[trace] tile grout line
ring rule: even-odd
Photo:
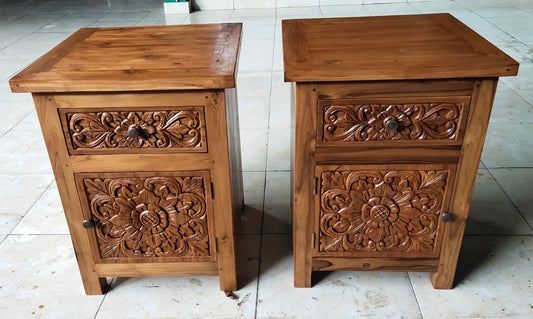
[[[93,319],[97,319],[98,315],[105,300],[107,296],[108,292],[107,290],[105,294],[104,294],[102,299],[95,314]],[[111,281],[108,285],[110,287],[116,279],[116,277],[113,277]],[[109,288],[108,289],[109,291]]]
[[[32,204],[24,213],[24,215],[22,215],[22,217],[13,227],[9,232],[8,236],[12,236],[11,235],[15,236],[19,235],[18,236],[22,235],[22,236],[27,235],[29,234],[12,234],[13,230],[15,230],[18,225],[19,225],[26,215],[36,204],[44,195],[46,192],[55,181],[55,177],[44,189],[42,192],[36,199]],[[38,234],[41,235],[43,234]]]
[[[272,60],[270,73],[269,104],[268,113],[267,148],[266,157],[265,159],[266,163],[265,167],[263,199],[262,208],[259,242],[259,255],[257,271],[256,297],[255,304],[254,319],[257,318],[259,294],[259,288],[261,276],[262,249],[263,237],[263,233],[266,201],[267,195],[268,158],[269,152],[270,130],[270,119],[272,104],[272,92],[273,84],[272,86],[273,76],[274,55],[276,36],[276,23],[274,23],[274,39],[272,49]],[[277,9],[274,22],[278,21],[277,20]],[[233,10],[232,17],[235,12],[235,10]]]
[[[529,48],[530,46],[514,36],[508,32],[502,29],[497,25],[493,23],[493,22],[489,20],[491,18],[484,17],[480,15],[475,11],[474,11],[470,8],[466,7],[462,5],[462,6],[466,8],[473,13],[488,23],[507,35],[509,37],[524,45]],[[513,6],[514,7],[524,11],[523,9]],[[497,17],[491,17],[494,18],[499,18]]]
[[[498,186],[509,200],[512,204],[513,206],[518,212],[523,219],[524,222],[528,225],[531,230],[533,230],[533,225],[529,223],[527,219],[522,212],[511,198],[507,192],[497,179],[493,174],[491,171],[491,169],[487,168],[487,170],[489,173],[489,174],[494,180]]]
[[[424,316],[422,312],[418,298],[418,297],[414,288],[409,272],[406,273],[409,280],[410,285],[414,296],[416,301],[419,312],[422,319],[424,319]]]

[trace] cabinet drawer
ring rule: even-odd
[[[318,100],[317,129],[317,146],[348,146],[363,143],[367,145],[409,145],[432,144],[461,144],[463,135],[470,101],[468,96],[455,97],[384,98],[356,99]]]
[[[59,113],[68,149],[70,154],[99,154],[122,153],[201,152],[207,152],[206,132],[204,110],[203,106],[164,108],[159,109],[153,108],[149,110],[136,108],[93,109],[60,109]]]
[[[455,165],[406,165],[321,165],[316,167],[317,185],[315,228],[318,238],[315,248],[315,255],[320,256],[387,257],[422,257],[433,258],[438,257],[444,225],[440,217],[447,209],[455,172]]]
[[[211,244],[213,242],[210,207],[209,201],[211,197],[209,174],[206,170],[169,173],[122,173],[76,174],[75,179],[82,205],[85,220],[84,225],[92,238],[93,254],[98,262],[118,262],[122,263],[133,262],[178,261],[184,260],[205,261],[214,260]]]

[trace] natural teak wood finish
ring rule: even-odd
[[[107,288],[106,277],[137,276],[219,275],[221,291],[237,290],[235,251],[236,223],[243,199],[235,78],[242,24],[213,24],[205,25],[81,29],[10,80],[13,92],[32,92],[37,112],[58,186],[84,285],[87,294],[102,294]]]
[[[294,82],[292,180],[294,283],[296,287],[311,287],[311,272],[337,270],[420,271],[430,272],[433,287],[445,289],[452,288],[456,266],[498,77],[517,74],[519,64],[449,14],[327,19],[282,20],[285,80]]]

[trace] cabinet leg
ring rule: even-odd
[[[237,283],[235,268],[232,268],[234,269],[219,270],[219,274],[220,290],[225,292],[227,291],[231,292],[236,291],[238,290]]]
[[[94,277],[91,276],[91,278],[82,278],[85,291],[86,295],[101,295],[107,292],[108,288],[107,280],[106,278]]]
[[[311,287],[311,282],[312,270],[310,266],[306,262],[303,258],[297,258],[295,255],[294,266],[294,287],[299,288],[307,288]]]
[[[430,279],[432,283],[434,289],[451,289],[453,288],[454,280],[454,276],[447,273],[437,272],[430,274]]]

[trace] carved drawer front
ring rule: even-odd
[[[441,98],[433,97],[403,98],[348,99],[336,100],[319,100],[318,107],[317,144],[325,146],[344,146],[356,143],[383,145],[392,144],[396,145],[437,144],[461,144],[471,97],[445,97]]]
[[[453,185],[454,166],[439,165],[355,166],[317,166],[317,215],[315,221],[315,230],[319,236],[315,248],[315,254],[321,256],[386,257],[438,257],[444,224],[441,220],[441,215],[446,212],[451,185]]]
[[[213,260],[211,243],[214,241],[209,233],[211,217],[209,202],[211,192],[208,172],[194,171],[195,172],[163,173],[124,173],[76,174],[75,178],[84,211],[84,226],[93,238],[94,257],[102,262],[122,262],[157,261],[174,261],[194,259],[198,261]]]
[[[194,106],[190,107],[179,107],[151,110],[146,110],[135,108],[129,108],[108,110],[104,109],[60,109],[59,111],[68,149],[70,154],[132,153],[177,152],[206,152],[207,150],[204,110],[203,106]]]

